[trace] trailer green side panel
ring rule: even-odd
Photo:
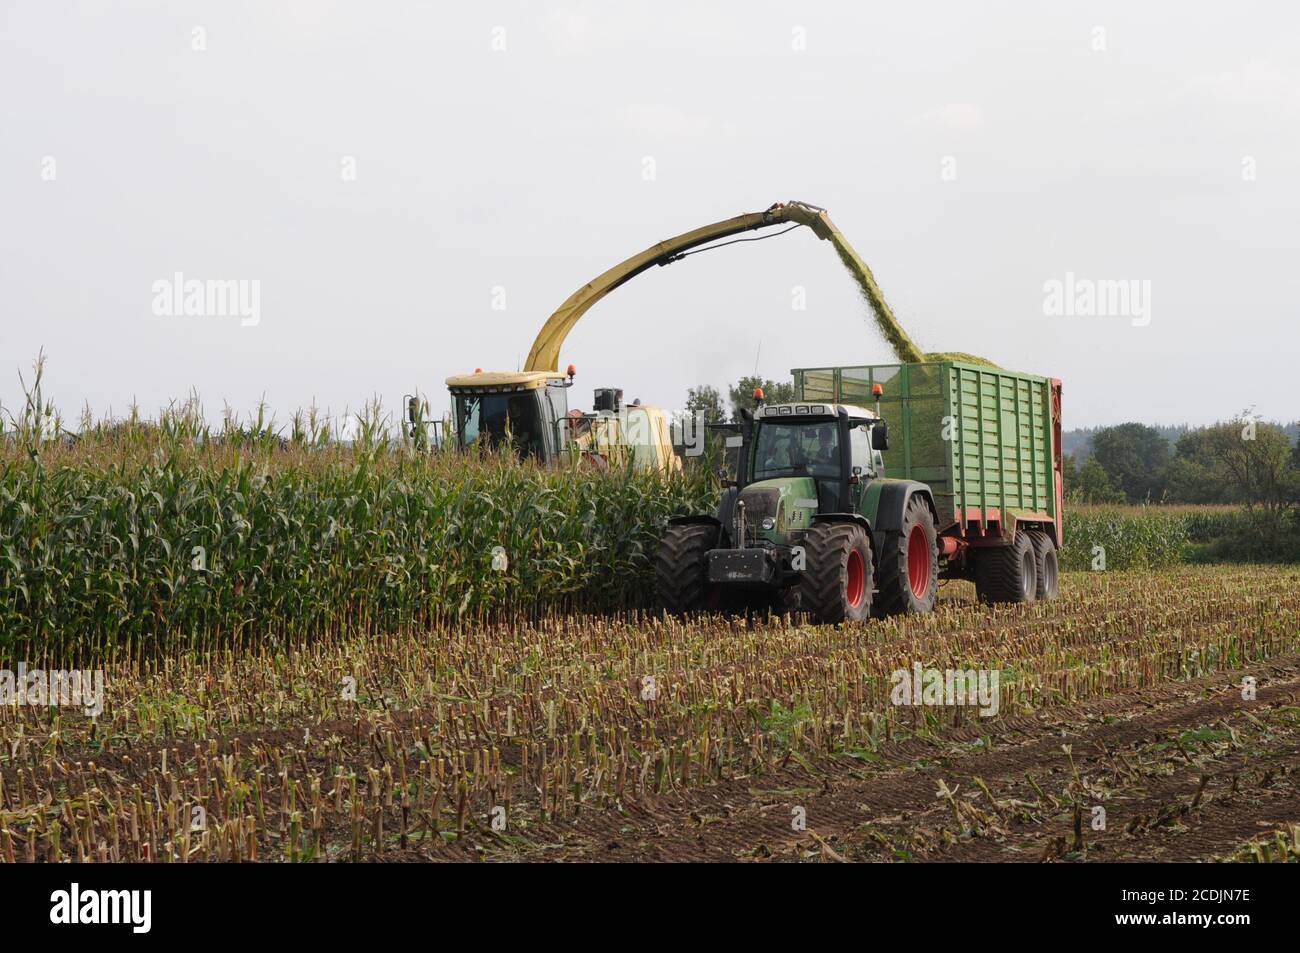
[[[884,454],[887,476],[914,479],[931,485],[942,528],[956,522],[960,511],[996,509],[1005,514],[1044,513],[1057,518],[1051,383],[1047,378],[957,362],[794,369],[796,399],[831,401],[873,408],[872,385],[879,383],[884,388],[879,410],[890,426],[891,448]]]

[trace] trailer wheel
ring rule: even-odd
[[[716,603],[716,588],[707,584],[707,552],[717,547],[719,532],[718,527],[708,524],[689,523],[669,525],[662,538],[655,566],[657,591],[667,611],[675,615],[681,615],[710,606],[710,602]]]
[[[876,604],[881,615],[926,613],[934,610],[938,587],[938,559],[934,518],[923,497],[913,496],[903,517],[901,530],[887,534],[881,557],[880,583]]]
[[[1059,567],[1055,543],[1048,533],[1041,531],[1032,531],[1028,534],[1034,550],[1036,561],[1036,599],[1044,601],[1057,599],[1059,593]]]
[[[1011,544],[979,550],[976,566],[976,583],[978,598],[987,603],[1018,603],[1034,601],[1037,594],[1037,561],[1035,551],[1027,533],[1018,531]]]
[[[800,580],[800,604],[819,622],[865,621],[870,615],[874,577],[874,565],[869,541],[863,529],[855,523],[820,523],[810,528],[805,537],[806,567]]]

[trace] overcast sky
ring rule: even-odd
[[[196,389],[215,418],[224,403],[245,412],[263,397],[282,417],[312,401],[339,414],[378,393],[392,409],[415,387],[445,410],[448,374],[519,367],[544,320],[570,293],[608,267],[663,238],[791,197],[824,206],[869,264],[904,325],[925,349],[977,352],[1004,366],[1063,378],[1067,427],[1140,421],[1208,423],[1252,406],[1267,418],[1300,418],[1295,369],[1300,352],[1300,8],[1285,3],[759,3],[85,2],[0,0],[0,403],[11,410],[20,396],[18,374],[45,348],[48,393],[64,411],[122,412],[134,397],[148,414]],[[783,379],[791,367],[891,361],[831,248],[803,228],[777,239],[729,247],[646,273],[597,305],[569,336],[560,360],[578,365],[575,406],[589,407],[592,387],[623,386],[628,397],[678,408],[690,384],[723,384],[754,371]],[[258,281],[259,317],[159,315],[155,282],[188,279]],[[1048,287],[1074,281],[1133,280],[1143,310],[1117,315],[1051,314]]]

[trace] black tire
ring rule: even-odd
[[[853,523],[820,523],[810,528],[804,539],[806,566],[800,579],[800,603],[818,622],[829,623],[867,620],[871,611],[874,565],[869,541],[863,528]]]
[[[1059,567],[1055,543],[1049,534],[1041,531],[1032,531],[1028,534],[1035,553],[1036,563],[1036,599],[1040,601],[1048,601],[1056,599],[1059,594]]]
[[[881,615],[928,613],[934,609],[938,588],[938,555],[936,541],[937,535],[933,516],[923,497],[913,496],[903,516],[901,530],[887,534],[882,549],[876,607]]]
[[[675,615],[682,615],[707,607],[710,595],[707,577],[707,553],[718,546],[719,528],[713,524],[669,524],[662,538],[655,566],[656,585],[659,596],[666,610]]]
[[[976,564],[976,583],[978,598],[987,603],[1018,603],[1034,601],[1037,589],[1037,562],[1034,549],[1027,533],[1018,532],[1010,545],[980,549]]]

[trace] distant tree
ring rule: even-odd
[[[707,385],[689,388],[685,408],[687,413],[692,415],[701,414],[706,424],[720,423],[726,421],[726,415],[721,394],[716,387]]]
[[[1064,453],[1074,456],[1078,465],[1091,454],[1092,450],[1091,440],[1096,428],[1076,428],[1063,431],[1062,438],[1062,448]]]
[[[1127,423],[1102,429],[1093,436],[1093,458],[1104,469],[1114,486],[1118,488],[1130,502],[1158,501],[1162,496],[1170,452],[1169,444],[1157,429],[1138,423]]]
[[[1179,437],[1174,448],[1174,455],[1168,467],[1166,481],[1169,499],[1174,502],[1204,504],[1222,504],[1242,502],[1244,498],[1239,488],[1230,480],[1211,440],[1210,428],[1200,428],[1185,433]]]
[[[1286,508],[1296,501],[1300,474],[1300,451],[1293,448],[1284,427],[1256,420],[1244,415],[1236,420],[1189,432],[1178,439],[1173,459],[1167,471],[1170,498],[1179,502],[1196,503],[1244,503],[1272,509]]]
[[[1079,490],[1079,477],[1077,460],[1074,453],[1065,453],[1062,462],[1062,472],[1065,495],[1069,498]]]
[[[1292,462],[1295,455],[1285,430],[1277,425],[1256,421],[1244,415],[1239,419],[1210,428],[1206,431],[1208,445],[1223,474],[1248,504],[1258,504],[1271,511],[1286,509],[1300,501],[1300,473]]]
[[[1185,456],[1175,456],[1166,471],[1167,498],[1170,502],[1194,504],[1224,504],[1236,502],[1233,485],[1215,477],[1214,469],[1203,461]]]
[[[1124,502],[1126,498],[1124,492],[1113,485],[1109,475],[1094,456],[1088,458],[1079,470],[1078,477],[1078,488],[1075,498],[1084,503],[1101,504]]]
[[[785,403],[795,400],[795,391],[793,382],[778,382],[758,376],[747,376],[741,378],[737,383],[729,388],[729,395],[732,411],[732,420],[738,420],[741,408],[753,409],[756,404],[753,394],[755,389],[762,387],[766,403]]]

